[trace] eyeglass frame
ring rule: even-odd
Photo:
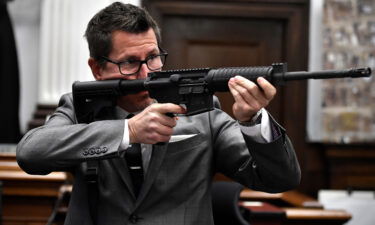
[[[118,62],[115,61],[108,58],[104,56],[99,57],[103,59],[106,61],[117,65],[119,70],[120,74],[124,76],[130,76],[136,74],[140,71],[142,65],[145,64],[146,64],[147,68],[151,70],[152,71],[156,71],[162,68],[164,65],[166,61],[168,55],[169,54],[160,47],[158,47],[160,51],[160,53],[155,55],[151,55],[145,58],[147,59],[143,60],[133,60],[133,62],[138,62],[140,63],[138,68],[136,71],[136,72],[129,74],[124,74],[121,70],[121,64],[128,62],[129,62],[129,60]],[[148,61],[148,60],[153,59],[150,57],[158,57],[156,56],[162,57],[160,56],[164,56],[164,62],[161,60],[163,64],[160,68],[156,69],[153,69],[149,68]]]

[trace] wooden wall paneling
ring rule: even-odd
[[[333,189],[363,190],[375,190],[375,153],[373,145],[359,145],[353,146],[331,145],[327,145],[326,153],[329,175],[329,187]]]

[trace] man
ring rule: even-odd
[[[253,189],[271,192],[280,192],[288,190],[298,185],[300,178],[299,166],[292,146],[284,131],[267,113],[263,108],[272,100],[276,92],[275,88],[261,77],[257,81],[259,86],[239,76],[230,80],[228,84],[235,100],[233,111],[237,121],[233,119],[219,109],[189,117],[183,116],[185,108],[171,103],[161,104],[157,103],[145,92],[124,96],[118,99],[118,106],[95,121],[88,124],[77,124],[71,94],[64,95],[61,99],[57,110],[44,125],[27,133],[19,144],[17,150],[17,159],[20,166],[27,172],[33,174],[47,174],[53,171],[71,171],[74,176],[74,185],[65,224],[126,224],[130,223],[149,224],[213,224],[210,189],[215,172],[220,172]],[[146,11],[131,5],[126,5],[116,2],[96,14],[89,23],[86,32],[91,56],[88,63],[96,80],[119,79],[144,79],[149,71],[160,70],[164,63],[166,54],[160,46],[160,35],[158,27]],[[142,162],[138,165],[132,165],[134,161],[126,159],[140,142],[142,149]],[[91,162],[98,162],[94,169],[98,174],[93,185],[85,180]],[[165,113],[172,113],[180,116],[170,117]],[[130,114],[136,114],[129,119],[124,119]],[[136,171],[144,171],[135,175]]]

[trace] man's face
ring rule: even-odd
[[[157,40],[153,29],[149,29],[147,32],[136,34],[123,31],[114,31],[112,34],[112,50],[108,56],[108,58],[116,62],[121,62],[129,60],[144,60],[149,56],[159,54],[159,50]],[[136,79],[145,79],[150,71],[146,64],[142,64],[138,73],[125,76],[120,73],[117,65],[112,63],[107,62],[104,68],[97,68],[93,70],[92,61],[91,64],[89,58],[89,63],[96,80],[121,79],[131,80]],[[141,111],[149,105],[153,103],[153,101],[149,96],[147,90],[139,93],[120,97],[118,101],[118,105],[129,112]]]

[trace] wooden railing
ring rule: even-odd
[[[64,184],[67,179],[67,174],[62,172],[54,172],[48,175],[43,176],[31,175],[27,174],[21,170],[16,161],[15,154],[0,153],[0,180],[2,183],[2,225],[45,225],[51,214],[58,196],[60,187]]]
[[[296,191],[292,191],[276,194],[272,194],[245,189],[245,190],[241,192],[240,199],[240,206],[250,210],[248,221],[253,225],[287,225],[291,224],[296,225],[330,225],[335,224],[340,225],[348,222],[351,218],[350,214],[343,210],[326,210],[319,202],[312,198]]]

